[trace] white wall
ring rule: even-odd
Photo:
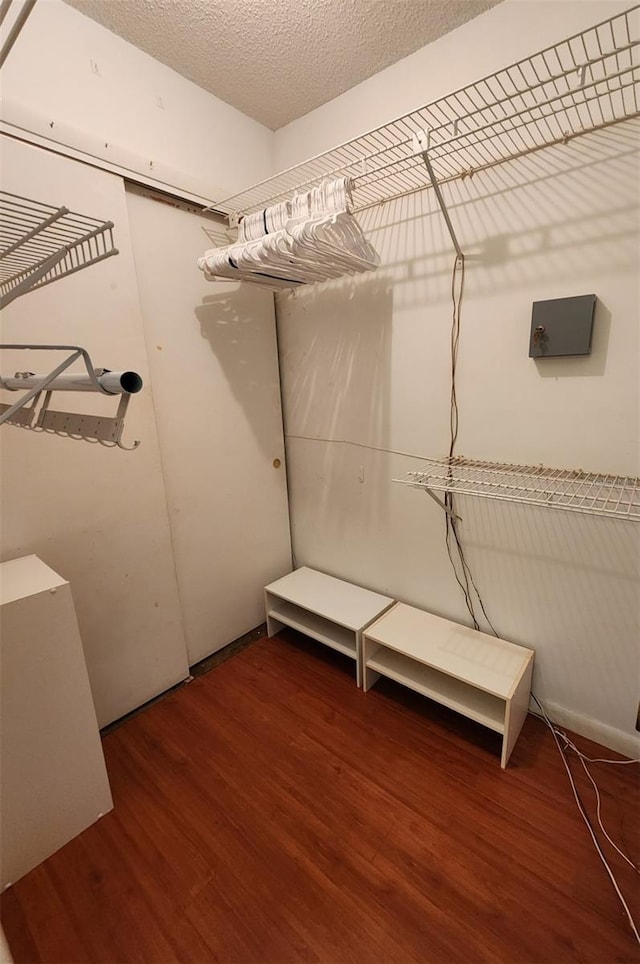
[[[189,675],[175,571],[149,375],[128,226],[124,187],[121,179],[33,147],[2,138],[2,178],[4,190],[53,204],[65,204],[73,211],[115,222],[114,238],[120,254],[15,300],[1,313],[4,343],[78,344],[88,350],[95,366],[140,372],[146,387],[130,401],[123,442],[142,441],[133,453],[3,425],[2,430],[2,559],[10,559],[34,553],[71,583],[99,724],[105,725]],[[55,393],[52,408],[114,416],[118,400],[94,395]],[[51,371],[53,353],[3,353],[2,371]],[[15,401],[17,397],[3,393],[3,401]]]
[[[179,190],[215,201],[271,174],[273,134],[270,130],[193,84],[60,0],[39,0],[2,70],[3,119],[15,129],[23,128],[46,138],[50,143],[67,145]]]
[[[476,255],[467,265],[458,379],[461,420],[457,453],[479,458],[640,475],[638,435],[638,282],[637,142],[628,124],[445,186],[444,193],[465,252]],[[419,460],[390,452],[440,457],[448,450],[450,283],[454,252],[431,191],[365,212],[360,219],[384,259],[377,273],[277,297],[293,540],[297,560],[465,623],[469,619],[445,553],[443,512],[424,494],[392,483],[391,478],[419,466]],[[536,648],[535,690],[561,721],[612,746],[637,754],[639,599],[640,534],[632,524],[479,500],[460,499],[461,535],[491,619],[502,636]],[[277,162],[282,168],[447,92],[625,8],[618,2],[512,2],[499,6],[275,134]],[[593,292],[599,297],[592,355],[535,362],[527,356],[532,300]]]

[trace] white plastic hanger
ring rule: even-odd
[[[364,235],[357,221],[349,212],[350,199],[349,184],[345,177],[331,181],[327,181],[305,193],[247,216],[241,221],[237,242],[229,246],[208,251],[197,261],[208,279],[234,280],[263,285],[276,289],[314,283],[375,268],[379,263],[379,257]]]

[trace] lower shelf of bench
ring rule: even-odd
[[[299,631],[346,655],[355,660],[357,659],[357,641],[355,632],[316,614],[283,600],[274,601],[268,611],[269,618]]]
[[[506,704],[502,699],[414,660],[396,651],[380,647],[372,658],[367,659],[365,670],[373,670],[379,674],[394,680],[417,692],[470,718],[499,733],[504,733]],[[365,678],[365,690],[369,688]]]

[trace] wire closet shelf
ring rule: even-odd
[[[113,224],[72,212],[64,207],[55,207],[0,190],[0,307],[4,307],[21,295],[37,287],[41,287],[118,253],[113,241]]]
[[[542,506],[612,518],[640,521],[640,478],[545,467],[516,465],[474,460],[459,456],[423,460],[427,463],[422,470],[410,472],[392,481],[427,490]]]
[[[227,216],[233,225],[238,219],[313,187],[325,179],[346,176],[351,180],[354,212],[425,189],[432,183],[423,161],[423,151],[428,153],[436,180],[441,183],[469,176],[476,172],[635,117],[639,116],[640,6],[636,6],[480,80],[212,205],[210,209]]]
[[[128,447],[121,440],[130,395],[142,389],[142,380],[136,372],[117,372],[94,368],[87,350],[77,345],[1,344],[1,351],[65,352],[68,356],[49,373],[37,375],[29,371],[16,372],[14,376],[0,376],[0,388],[14,392],[25,391],[13,404],[0,403],[0,425],[6,423],[28,430],[52,433],[130,450],[138,447],[139,441]],[[67,208],[50,205],[0,190],[0,308],[4,308],[18,297],[119,253],[113,242],[114,223],[72,212]],[[91,392],[120,397],[115,418],[52,410],[49,405],[55,391]],[[85,373],[66,372],[76,361],[83,361]]]

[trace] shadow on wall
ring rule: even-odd
[[[474,294],[492,294],[498,282],[502,291],[525,282],[585,278],[604,267],[623,270],[638,264],[636,239],[638,218],[637,172],[637,126],[631,121],[571,142],[444,185],[443,192],[459,240],[466,257]],[[367,235],[380,253],[387,278],[398,286],[397,301],[399,308],[448,300],[454,252],[433,192],[428,190],[361,212],[358,217]],[[621,249],[620,241],[627,238],[629,243]]]
[[[638,593],[640,573],[640,548],[634,523],[571,512],[460,497],[457,508],[462,518],[461,532],[469,564],[478,579],[489,617],[500,635],[536,649],[535,685],[548,699],[632,733],[637,705],[637,681],[640,670]],[[423,602],[433,606],[432,598]]]
[[[358,278],[344,278],[321,287],[302,288],[291,294],[277,296],[278,318],[283,328],[288,323],[297,326],[297,338],[305,341],[304,357],[296,356],[296,366],[290,370],[287,337],[281,341],[281,356],[289,414],[299,423],[305,423],[307,410],[316,410],[321,399],[322,405],[318,434],[328,437],[340,437],[346,426],[365,442],[376,439],[380,445],[388,441],[388,415],[386,403],[388,396],[393,292],[390,283],[369,272]]]
[[[273,458],[274,417],[279,401],[280,388],[277,379],[268,374],[274,368],[263,364],[260,356],[267,344],[271,351],[274,341],[274,325],[269,294],[247,286],[230,284],[227,292],[206,296],[195,310],[202,336],[209,344],[224,373],[230,388],[246,415],[247,421],[256,439],[269,459]],[[273,405],[265,406],[265,397],[273,396]]]
[[[356,278],[348,278],[277,297],[283,389],[283,396],[286,400],[285,425],[312,426],[310,433],[314,438],[358,440],[365,445],[387,446],[390,438],[390,400],[391,332],[393,301],[392,287],[385,278],[372,272]],[[318,495],[320,502],[336,482],[335,475],[343,461],[336,457],[338,446],[326,446],[324,452]],[[373,503],[368,509],[376,516],[384,507]],[[302,340],[305,351],[298,351]]]

